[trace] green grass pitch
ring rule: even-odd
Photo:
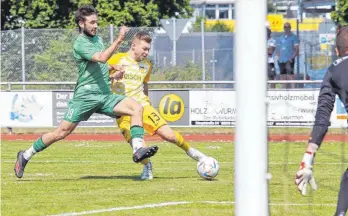
[[[23,179],[16,179],[13,171],[16,154],[18,150],[27,148],[31,143],[27,141],[2,141],[1,150],[1,215],[70,215],[74,212],[78,215],[122,215],[181,216],[209,216],[213,215],[218,216],[235,215],[234,178],[234,144],[230,142],[193,142],[192,146],[211,156],[215,157],[220,163],[220,172],[215,181],[207,181],[200,178],[196,172],[196,163],[192,160],[180,149],[174,145],[164,142],[151,142],[150,145],[157,144],[160,148],[156,156],[152,158],[155,178],[151,181],[141,181],[139,177],[143,166],[132,162],[131,155],[131,148],[123,142],[77,141],[69,142],[63,141],[55,144],[43,152],[36,155],[28,164]],[[269,142],[269,168],[272,178],[269,182],[270,206],[270,215],[333,215],[335,207],[340,179],[343,172],[347,168],[348,148],[341,142],[325,142],[316,157],[315,163],[315,173],[319,189],[310,193],[308,197],[302,197],[294,184],[294,177],[299,165],[306,144],[302,142]]]

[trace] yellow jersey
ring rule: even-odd
[[[117,53],[110,58],[108,62],[109,65],[124,65],[125,71],[123,78],[119,80],[112,80],[112,90],[114,93],[124,95],[132,98],[142,105],[143,107],[149,105],[150,105],[150,101],[148,97],[144,93],[144,83],[147,83],[149,81],[152,68],[152,63],[146,59],[140,62],[138,62],[131,58],[128,53]]]

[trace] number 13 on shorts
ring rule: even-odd
[[[154,107],[150,106],[145,106],[144,108],[143,115],[143,119],[144,129],[151,135],[155,133],[157,129],[164,125],[168,124],[167,123],[157,111]]]
[[[150,105],[144,107],[143,116],[143,126],[146,131],[151,135],[155,134],[158,128],[162,126],[167,124],[167,123],[161,116],[157,111],[155,108]],[[123,133],[124,136],[127,141],[131,140],[130,139],[130,117],[128,116],[121,116],[121,117],[117,119],[117,122],[118,126]]]

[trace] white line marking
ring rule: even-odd
[[[127,210],[141,209],[150,208],[156,208],[161,207],[172,206],[190,204],[198,203],[211,204],[226,204],[233,205],[236,203],[232,201],[200,201],[196,202],[190,201],[180,201],[178,202],[166,202],[154,204],[148,204],[135,206],[123,207],[118,207],[110,208],[106,209],[94,210],[79,212],[63,213],[49,216],[69,216],[84,215],[101,213],[106,212],[122,211]],[[328,204],[330,203],[322,204],[307,204],[287,203],[272,203],[269,205],[274,206],[325,206],[329,207],[336,206],[336,204]]]
[[[106,209],[95,210],[79,212],[65,213],[54,215],[50,215],[53,216],[68,216],[83,215],[100,213],[107,212],[119,211],[128,210],[140,209],[149,208],[153,208],[166,206],[179,205],[188,204],[193,202],[182,201],[180,202],[167,202],[155,204],[149,204],[136,206],[126,207],[118,207]]]
[[[336,206],[336,204],[324,203],[326,204],[305,204],[289,203],[271,203],[270,206],[318,206],[316,207],[320,206],[318,207],[324,206],[329,207]]]

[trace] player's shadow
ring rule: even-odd
[[[23,182],[52,182],[67,181],[74,181],[79,180],[75,178],[71,178],[57,179],[44,179],[46,178],[41,179],[37,178],[39,179],[35,179],[29,178],[31,179],[16,179],[16,181]]]
[[[97,180],[106,179],[104,180],[117,179],[126,179],[136,181],[142,181],[139,176],[82,176],[84,177],[80,177],[80,179],[89,179],[93,180],[93,179]]]
[[[84,176],[79,178],[82,179],[93,179],[97,180],[104,179],[127,179],[135,181],[144,181],[138,175],[136,176],[129,176],[125,175],[127,176]],[[191,178],[189,177],[171,177],[155,176],[154,179],[174,179]]]
[[[135,181],[144,181],[142,180],[141,180],[140,176],[83,176],[79,178],[75,178],[57,179],[20,179],[16,180],[18,181],[22,181],[24,182],[29,181],[27,182],[34,181],[68,181],[85,180],[103,180],[120,179],[127,179]]]
[[[51,181],[56,181],[54,182],[61,181],[67,181],[86,180],[101,180],[120,179],[126,179],[136,181],[145,181],[141,179],[140,176],[136,175],[137,176],[83,176],[79,178],[74,178],[56,179],[17,179],[17,181],[28,182],[41,182],[46,181],[44,182]],[[189,176],[170,177],[164,176],[155,176],[154,179],[182,179],[193,178]]]

